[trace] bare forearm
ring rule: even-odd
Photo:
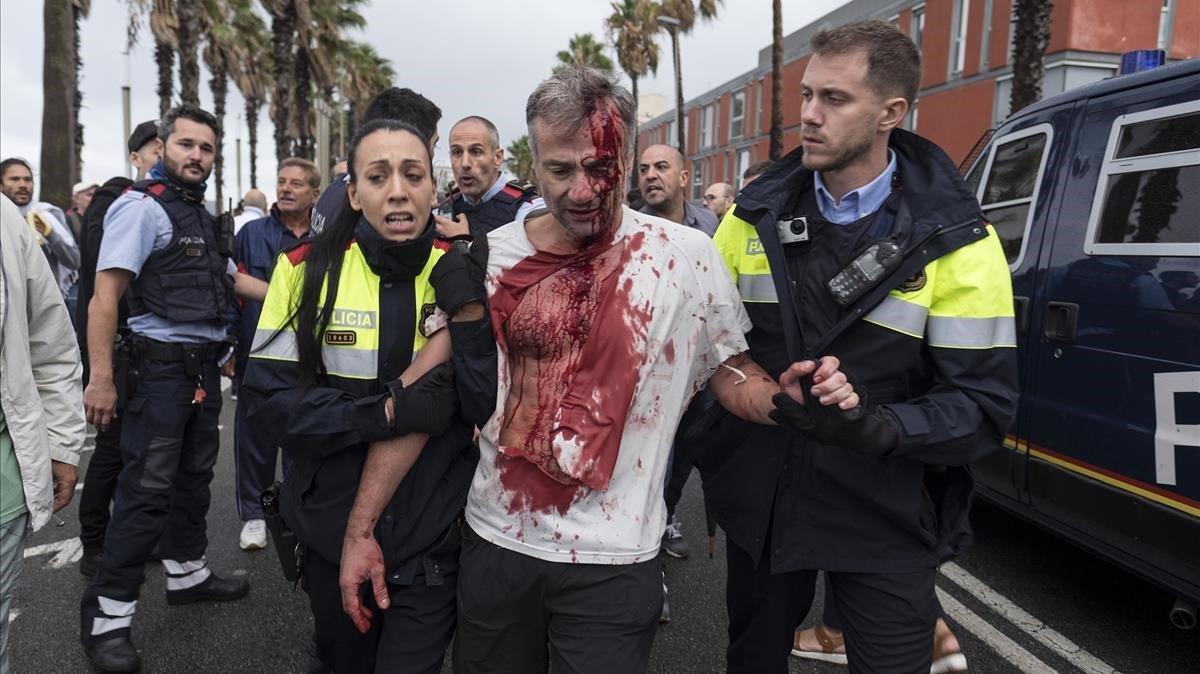
[[[346,536],[364,538],[373,536],[374,529],[386,505],[419,456],[428,439],[427,435],[414,433],[397,438],[372,443],[369,448],[356,498],[347,526]]]
[[[113,345],[116,332],[117,314],[116,304],[106,297],[95,295],[89,305],[87,332],[88,352],[91,381],[102,382],[111,382],[113,376],[112,365]]]
[[[735,415],[752,422],[767,425],[777,425],[767,416],[775,408],[771,398],[780,391],[779,385],[758,365],[744,354],[726,360],[709,381],[710,389],[720,404]]]
[[[268,283],[252,276],[241,272],[237,272],[234,277],[235,281],[234,290],[236,296],[241,299],[260,303],[264,301],[269,287]]]

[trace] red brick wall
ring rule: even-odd
[[[1200,56],[1200,0],[1177,0],[1175,8],[1175,17],[1169,54],[1169,58],[1178,59],[1194,58]]]
[[[1120,53],[1138,49],[1154,49],[1157,43],[1161,3],[1156,0],[1072,0],[1064,5],[1063,12],[1069,11],[1068,23],[1060,22],[1057,5],[1053,18],[1055,29],[1066,24],[1066,30],[1059,29],[1052,32],[1050,52],[1065,48],[1076,50]],[[1188,0],[1179,0],[1177,6],[1188,4]]]
[[[971,85],[948,90],[920,98],[918,114],[918,133],[938,144],[956,162],[961,161],[971,149],[980,135],[990,126],[995,88],[994,80],[986,80]]]

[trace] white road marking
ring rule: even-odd
[[[81,491],[84,487],[84,483],[78,481],[75,487],[75,491]]]
[[[82,556],[82,547],[79,538],[70,538],[64,540],[26,548],[24,555],[25,559],[49,554],[53,554],[47,564],[48,568],[55,569],[62,568],[79,561]]]
[[[952,596],[940,588],[937,588],[937,595],[948,617],[974,634],[982,640],[1005,661],[1011,664],[1027,674],[1053,674],[1055,670],[965,606]]]
[[[18,608],[12,608],[10,611],[9,621],[10,626],[20,614],[21,610]]]
[[[1018,606],[1010,600],[997,592],[956,564],[948,563],[941,566],[942,575],[977,598],[1017,627],[1043,645],[1084,672],[1090,674],[1117,674],[1115,668],[1090,653]]]

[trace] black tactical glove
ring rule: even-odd
[[[424,433],[434,436],[444,433],[450,426],[458,413],[458,399],[454,377],[454,367],[449,363],[443,363],[436,366],[408,387],[404,386],[400,378],[388,383],[387,387],[393,401],[393,414],[392,435],[397,437],[411,433]]]
[[[892,420],[880,408],[869,406],[866,397],[866,390],[858,388],[847,373],[847,378],[860,398],[859,405],[849,410],[843,410],[836,405],[823,405],[807,392],[812,388],[811,376],[802,379],[808,405],[797,402],[789,394],[781,392],[773,396],[772,400],[777,408],[768,414],[771,419],[781,426],[789,428],[822,444],[881,456],[893,450],[899,442],[899,434]]]
[[[430,280],[435,289],[437,305],[451,318],[463,306],[472,302],[486,303],[487,297],[485,279],[489,249],[487,236],[477,236],[469,251],[464,241],[455,241],[449,250],[439,259],[431,273]]]

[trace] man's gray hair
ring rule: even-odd
[[[602,101],[611,101],[625,128],[623,157],[631,157],[637,132],[635,103],[629,91],[620,85],[616,77],[591,67],[580,66],[565,69],[542,82],[527,99],[526,117],[532,155],[537,158],[537,146],[533,126],[539,120],[551,127],[571,133],[577,132]]]

